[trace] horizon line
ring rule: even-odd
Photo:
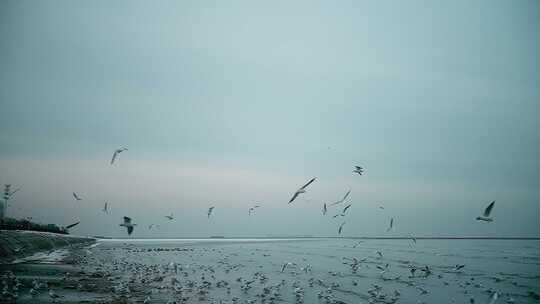
[[[180,239],[206,239],[210,240],[229,239],[233,240],[236,239],[262,239],[260,240],[269,239],[267,240],[276,239],[341,239],[364,240],[409,240],[413,239],[420,240],[540,240],[540,236],[536,237],[514,236],[421,236],[399,237],[368,236],[356,237],[325,236],[281,236],[277,235],[275,236],[233,236],[229,237],[223,236],[207,236],[171,237],[144,237],[132,238],[131,239],[148,239],[148,240],[157,239],[171,240]],[[94,235],[93,237],[99,239],[129,239],[130,238],[118,237],[113,237]]]

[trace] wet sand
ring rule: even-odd
[[[540,303],[540,241],[418,241],[417,245],[405,240],[383,241],[372,240],[359,243],[353,240],[320,239],[294,240],[105,240],[98,242],[97,246],[73,248],[65,255],[55,252],[51,255],[24,260],[17,264],[0,266],[0,274],[10,293],[17,284],[17,300],[2,296],[3,303],[53,303],[48,293],[48,287],[61,297],[54,302],[63,303],[153,303],[473,303],[488,303],[495,292],[499,295],[496,303]],[[466,265],[461,269],[455,270],[456,263]],[[29,290],[37,285],[33,296]],[[282,271],[284,262],[291,263]]]

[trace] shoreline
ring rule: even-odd
[[[9,263],[17,259],[23,258],[39,252],[61,249],[65,247],[70,247],[74,245],[87,244],[96,242],[95,238],[70,235],[58,234],[47,232],[43,232],[16,230],[0,230],[0,263],[3,264]]]

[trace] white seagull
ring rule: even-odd
[[[213,206],[209,208],[207,214],[207,215],[209,219],[212,212],[215,207]]]
[[[126,148],[121,148],[116,150],[115,150],[112,157],[110,164],[112,165],[117,157],[121,152],[129,150]]]
[[[323,205],[323,207],[322,211],[323,215],[326,215],[327,211],[327,206],[325,202]]]
[[[498,297],[498,293],[496,292],[494,292],[491,297],[490,300],[489,304],[493,304],[497,301]]]
[[[131,235],[134,229],[134,225],[135,226],[138,224],[133,224],[131,223],[132,219],[130,217],[124,216],[123,218],[124,222],[118,226],[122,226],[127,228],[128,235]]]
[[[341,200],[338,201],[331,204],[329,205],[332,206],[343,203],[348,197],[351,191],[352,190],[348,190],[348,191]]]
[[[251,213],[255,211],[255,209],[260,207],[259,205],[255,205],[255,206],[249,208],[248,213],[251,217]]]
[[[78,196],[74,191],[73,193],[73,197],[78,201],[82,200],[82,198]]]
[[[288,266],[296,266],[296,264],[294,263],[289,262],[285,262],[282,267],[281,272],[283,273]]]
[[[363,175],[363,170],[364,170],[363,168],[359,166],[355,166],[355,169],[353,171],[354,173],[358,173],[359,175]]]
[[[296,191],[292,197],[289,201],[288,204],[291,204],[298,196],[299,195],[306,192],[306,190],[305,190],[310,184],[316,180],[316,177],[314,177],[308,182]]]
[[[494,206],[495,202],[496,201],[492,201],[484,211],[483,216],[479,216],[475,219],[478,220],[489,222],[492,222],[493,220],[490,216],[490,214]]]
[[[169,214],[171,215],[166,215],[165,218],[167,218],[169,220],[173,220],[174,218],[173,213]]]

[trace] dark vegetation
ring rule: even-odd
[[[63,227],[60,227],[54,224],[44,224],[36,223],[32,222],[27,219],[21,219],[5,218],[0,221],[0,230],[23,230],[36,231],[56,233],[63,234],[69,234],[67,230]]]

